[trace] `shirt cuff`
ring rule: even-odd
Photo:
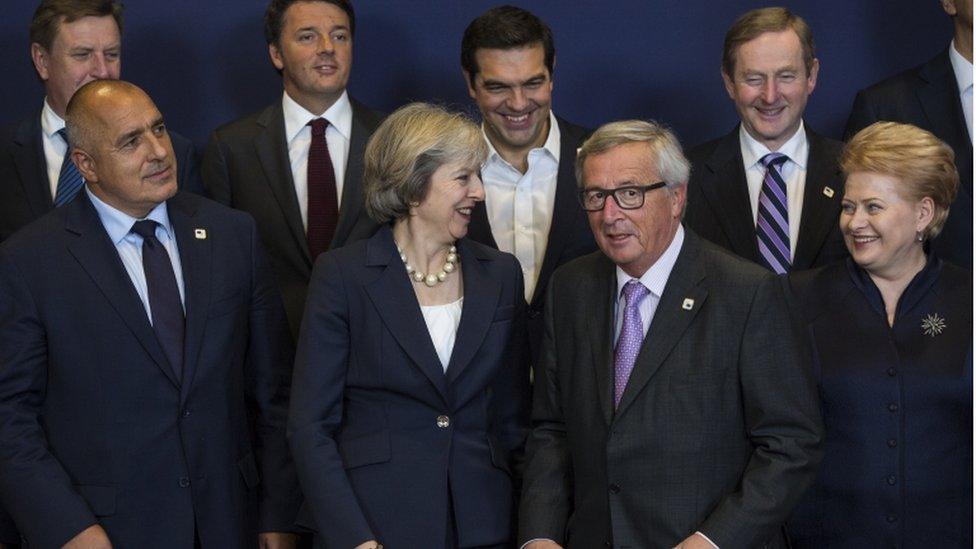
[[[700,531],[696,531],[695,534],[700,536],[706,540],[714,549],[719,549],[719,548],[713,541]]]

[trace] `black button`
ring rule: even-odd
[[[887,369],[887,374],[892,377],[896,376],[897,372],[895,368],[891,367]]]
[[[897,516],[893,514],[888,514],[886,518],[887,522],[892,523],[896,522],[897,520]]]
[[[185,477],[181,477],[179,480],[179,486],[183,488],[189,487],[191,482],[189,478]]]
[[[610,484],[609,486],[609,490],[611,494],[616,494],[620,492],[620,488],[618,485],[614,484]]]
[[[892,403],[888,405],[888,410],[893,413],[899,411],[899,407],[897,403]]]
[[[185,418],[190,416],[191,415],[191,411],[188,409],[187,409],[183,411],[182,416],[183,417]]]
[[[895,475],[889,475],[886,479],[887,483],[890,485],[895,485],[897,481],[897,479]]]
[[[607,547],[611,547],[612,549],[612,542],[608,541],[607,541],[603,544]]]
[[[542,311],[537,309],[529,309],[527,313],[528,318],[532,319],[536,319],[542,315]]]
[[[897,439],[891,438],[893,439],[888,439],[887,443],[888,447],[893,448],[897,447]]]

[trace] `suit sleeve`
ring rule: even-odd
[[[203,186],[208,197],[226,206],[233,207],[230,180],[225,157],[217,132],[213,132],[203,156],[201,171]]]
[[[289,440],[305,496],[317,529],[328,547],[352,547],[374,538],[345,472],[335,437],[343,416],[343,402],[350,351],[349,306],[340,265],[332,253],[320,256],[313,269],[297,351],[288,426]]]
[[[560,286],[557,275],[550,282],[545,301],[544,333],[542,346],[536,371],[539,377],[534,380],[534,395],[532,415],[532,428],[527,447],[527,461],[523,483],[520,509],[518,538],[520,546],[532,539],[550,539],[563,545],[566,526],[571,510],[571,488],[572,469],[558,377],[558,365],[554,326],[559,292],[555,289]]]
[[[279,291],[275,285],[253,222],[249,221],[253,268],[249,321],[247,355],[248,403],[255,421],[255,448],[262,480],[259,502],[258,532],[285,532],[293,530],[301,498],[297,477],[286,440],[286,425],[294,350]]]
[[[33,547],[59,547],[97,521],[84,499],[76,491],[68,474],[50,451],[40,417],[45,398],[48,354],[45,331],[25,278],[10,259],[0,254],[0,498],[4,507],[12,516]]]
[[[862,90],[856,95],[851,113],[848,119],[846,128],[844,134],[844,142],[848,141],[858,132],[868,126],[878,121],[878,117],[873,111],[864,91]]]
[[[738,488],[723,499],[698,529],[721,548],[758,546],[769,539],[786,520],[798,500],[814,481],[823,453],[824,433],[814,381],[802,358],[801,347],[791,326],[781,282],[771,275],[764,276],[757,289],[744,327],[739,359],[739,380],[746,432],[754,449]]]

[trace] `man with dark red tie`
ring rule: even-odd
[[[218,128],[213,134],[202,165],[204,184],[213,199],[249,213],[256,219],[283,297],[292,333],[296,341],[312,267],[319,253],[371,235],[378,226],[364,212],[361,186],[363,149],[383,117],[349,97],[346,88],[351,68],[355,19],[353,7],[347,0],[272,0],[265,14],[265,34],[272,63],[282,75],[284,90],[281,100],[256,113]]]

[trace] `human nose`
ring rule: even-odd
[[[476,173],[472,178],[469,187],[468,197],[480,202],[484,200],[485,196],[484,185],[480,173]]]
[[[323,35],[319,41],[318,46],[318,53],[330,55],[334,53],[335,47],[334,43],[331,37],[327,35]]]
[[[778,91],[777,84],[775,79],[770,79],[763,85],[762,94],[762,100],[767,104],[771,104],[775,103],[778,95]]]
[[[153,160],[166,158],[167,150],[162,140],[166,139],[166,135],[156,136],[150,132],[148,140],[150,146],[150,150]]]
[[[109,64],[103,54],[96,54],[92,56],[92,67],[91,76],[97,79],[106,79],[110,78]]]
[[[599,211],[603,218],[604,222],[610,224],[622,217],[623,210],[620,206],[615,195],[611,193],[606,196],[602,210]]]
[[[513,87],[511,96],[508,101],[510,109],[516,111],[523,111],[528,105],[528,99],[523,89],[518,86]]]
[[[866,215],[863,208],[858,208],[854,206],[845,212],[843,209],[840,217],[840,227],[843,232],[852,232],[858,229],[865,227],[867,223],[866,219]]]

